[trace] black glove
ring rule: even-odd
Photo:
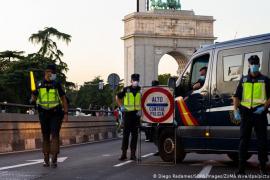
[[[32,97],[29,101],[30,105],[36,105],[36,99],[35,101]]]

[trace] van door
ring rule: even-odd
[[[210,70],[206,70],[206,78],[203,82],[200,78],[202,71],[200,72],[201,69],[209,69],[210,67],[211,51],[194,56],[186,67],[181,77],[177,83],[176,94],[176,112],[175,114],[178,121],[179,127],[185,148],[186,149],[206,149],[206,142],[202,140],[202,136],[205,132],[207,128],[207,124],[205,116],[205,111],[209,103],[209,82]],[[194,89],[194,84],[201,85],[199,88]]]
[[[248,58],[252,55],[258,55],[261,61],[261,72],[266,75],[268,71],[268,53],[265,53],[265,49],[262,44],[260,45],[251,45],[247,46],[221,50],[217,50],[215,53],[216,60],[213,67],[217,72],[212,74],[211,93],[211,108],[207,110],[207,117],[210,129],[209,149],[220,150],[237,151],[239,146],[240,129],[239,126],[240,123],[234,119],[233,112],[233,102],[232,98],[240,79],[241,79],[242,75],[247,75],[248,71]]]
[[[233,147],[234,150],[237,146],[238,148],[239,143],[235,141],[231,141],[231,138],[226,139],[228,131],[231,133],[230,136],[235,137],[239,136],[239,131],[238,122],[234,121],[233,114],[233,105],[232,98],[233,94],[242,75],[243,65],[243,49],[239,48],[235,49],[223,50],[215,52],[215,57],[217,57],[215,63],[215,71],[217,72],[212,74],[211,99],[211,108],[207,110],[208,121],[210,128],[210,137],[208,143],[209,149],[218,150],[226,150]]]

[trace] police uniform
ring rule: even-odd
[[[59,135],[63,117],[64,113],[62,109],[61,101],[61,97],[66,96],[60,83],[55,81],[46,81],[45,79],[37,85],[37,90],[32,94],[37,97],[37,101],[39,116],[43,140],[44,165],[44,166],[48,166],[49,160],[49,154],[52,154],[52,162],[56,166],[57,159],[57,155],[59,152]]]
[[[252,77],[250,73],[248,75],[243,77],[240,81],[235,94],[234,97],[239,98],[240,102],[240,106],[239,108],[241,116],[240,133],[239,159],[239,172],[244,174],[245,169],[246,159],[250,140],[253,127],[254,127],[256,134],[258,145],[258,158],[260,162],[261,168],[265,170],[266,162],[268,161],[267,148],[267,124],[268,126],[267,117],[267,110],[265,110],[260,114],[253,113],[259,108],[264,106],[266,102],[270,97],[270,82],[269,78],[259,73],[256,77]]]
[[[193,85],[194,87],[194,85],[199,83],[201,88],[202,86],[203,88],[204,82],[205,84],[205,79],[198,79],[197,82],[196,81]]]
[[[141,110],[141,95],[140,90],[141,92],[141,87],[137,86],[138,87],[129,86],[124,88],[123,89],[120,93],[116,94],[119,99],[123,99],[123,104],[125,109],[123,113],[123,123],[124,125],[123,130],[122,151],[123,152],[121,157],[120,160],[122,160],[126,159],[126,153],[128,148],[129,142],[129,137],[131,133],[131,141],[130,145],[131,155],[131,160],[135,160],[136,158],[136,153],[138,134],[138,128],[140,124],[140,117],[137,112]],[[138,73],[137,75],[131,77],[138,77],[134,79],[139,79]]]

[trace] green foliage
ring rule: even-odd
[[[30,37],[31,42],[35,42],[41,45],[40,49],[37,53],[29,54],[25,56],[23,51],[6,51],[0,52],[0,101],[6,101],[12,103],[28,104],[28,101],[31,95],[29,77],[29,72],[30,70],[34,71],[36,81],[38,80],[42,80],[44,75],[43,73],[46,66],[53,63],[57,65],[57,68],[59,80],[65,84],[67,88],[72,88],[76,85],[70,82],[66,82],[66,73],[68,69],[67,64],[62,61],[61,58],[63,54],[57,47],[56,42],[52,41],[50,37],[54,36],[58,39],[66,42],[70,42],[71,36],[60,32],[53,28],[44,28],[46,29],[35,34]]]
[[[176,77],[177,78],[176,76],[171,76],[171,74],[167,73],[165,74],[158,75],[158,80],[160,85],[167,85],[168,83],[168,79],[172,77]]]
[[[86,82],[77,91],[75,83],[66,81],[66,72],[68,71],[68,67],[66,63],[62,61],[63,53],[58,49],[57,44],[52,38],[62,40],[68,44],[71,39],[70,35],[60,32],[54,28],[45,28],[45,29],[34,34],[29,38],[30,42],[40,45],[40,49],[36,53],[25,55],[23,51],[11,51],[9,50],[0,52],[0,102],[6,101],[10,103],[28,104],[31,94],[29,72],[33,70],[36,82],[42,80],[44,75],[44,70],[48,64],[56,64],[58,80],[65,86],[66,91],[70,104],[70,108],[80,107],[84,109],[88,109],[90,104],[93,106],[111,106],[115,95],[109,86],[110,85],[105,85],[103,90],[98,90],[98,83],[103,80],[99,77],[94,78],[92,81]],[[115,91],[120,90],[121,86]]]
[[[76,98],[72,97],[72,101],[76,101],[72,103],[74,104],[81,108],[85,109],[92,108],[96,108],[92,106],[96,106],[98,107],[107,106],[111,106],[112,104],[113,93],[111,89],[108,84],[104,86],[103,90],[99,90],[98,85],[100,81],[103,81],[99,76],[88,82],[85,82],[83,86],[82,85],[77,93],[77,97]]]
[[[55,60],[59,60],[61,63],[61,58],[63,55],[63,54],[58,48],[56,42],[52,40],[52,37],[56,37],[59,40],[65,41],[67,45],[71,40],[71,36],[67,34],[59,32],[58,30],[52,27],[47,27],[43,30],[37,32],[39,33],[33,33],[29,39],[32,43],[40,44],[42,45],[38,52],[38,54],[42,55],[44,57],[50,57],[48,58]]]

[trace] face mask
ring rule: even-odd
[[[51,82],[52,81],[56,80],[56,76],[57,78],[56,74],[52,74],[50,77]]]
[[[133,81],[132,84],[133,87],[137,87],[139,83],[138,81]]]
[[[200,76],[200,80],[205,80],[206,77],[204,76]]]
[[[255,73],[259,72],[259,65],[251,65],[250,68],[251,73]]]

